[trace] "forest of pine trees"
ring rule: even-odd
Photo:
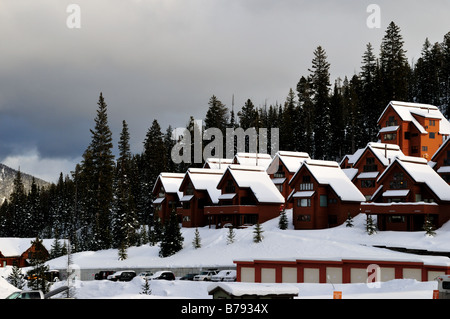
[[[377,141],[377,119],[390,101],[395,100],[432,104],[438,106],[446,117],[450,118],[450,31],[440,43],[431,44],[427,38],[424,42],[421,57],[413,63],[408,62],[400,28],[393,22],[387,27],[378,56],[369,42],[362,57],[360,72],[349,77],[339,78],[332,83],[330,76],[330,65],[325,48],[319,45],[312,55],[312,62],[307,74],[301,75],[298,82],[286,90],[286,99],[282,104],[256,106],[249,98],[236,114],[214,95],[208,100],[204,121],[205,128],[216,127],[223,131],[227,128],[280,128],[279,149],[283,150],[307,152],[314,159],[340,160],[343,156],[354,152],[371,141]],[[149,242],[161,241],[160,225],[153,215],[151,191],[160,172],[185,172],[189,166],[202,164],[174,163],[171,159],[171,152],[175,143],[170,125],[164,133],[157,120],[153,120],[144,139],[142,152],[133,155],[130,150],[128,126],[124,120],[118,143],[118,158],[113,155],[113,138],[108,123],[107,104],[105,98],[100,93],[94,127],[91,131],[91,141],[83,154],[82,161],[74,169],[70,176],[61,174],[57,183],[43,189],[33,184],[30,191],[25,192],[19,171],[14,182],[14,190],[9,199],[0,206],[0,237],[67,238],[72,242],[72,252],[113,248],[123,248]],[[192,116],[185,127],[192,134],[197,127]],[[172,248],[164,246],[161,255],[171,255]]]

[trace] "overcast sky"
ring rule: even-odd
[[[442,42],[444,35],[450,31],[450,0],[415,1],[307,0],[37,0],[0,0],[0,162],[50,181],[56,181],[61,171],[66,174],[72,170],[90,141],[89,128],[93,129],[99,95],[102,91],[108,105],[109,121],[116,149],[123,119],[128,122],[133,152],[140,152],[145,135],[155,117],[164,130],[170,125],[177,127],[185,126],[191,115],[198,119],[204,118],[209,98],[214,94],[230,108],[233,94],[235,98],[235,111],[239,110],[249,97],[256,105],[283,103],[290,88],[295,88],[300,77],[308,74],[315,48],[320,45],[327,51],[332,78],[350,76],[360,71],[361,58],[369,41],[373,44],[377,54],[387,26],[392,20],[401,27],[409,60],[417,59],[426,38],[433,42]],[[367,6],[376,3],[381,10],[381,28],[369,28]],[[80,28],[68,28],[67,20],[75,11],[66,12],[70,3],[80,7]]]

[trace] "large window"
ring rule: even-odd
[[[227,181],[227,184],[225,189],[225,193],[235,193],[235,186],[233,180],[231,180],[231,179]]]
[[[328,199],[327,195],[320,195],[320,207],[327,207],[328,205]]]
[[[406,180],[403,172],[399,172],[394,174],[392,179],[390,183],[390,189],[406,189],[407,187],[407,182]]]
[[[396,126],[398,125],[397,121],[394,116],[390,116],[388,119],[388,121],[386,121],[386,125],[387,127],[392,126]]]
[[[280,165],[279,164],[277,172],[274,174],[274,178],[283,178],[285,177],[285,173],[283,169],[283,167],[284,166]]]
[[[384,135],[384,140],[387,141],[392,141],[396,140],[397,136],[397,134],[395,133],[388,133]]]
[[[364,165],[363,170],[365,172],[374,172],[378,171],[378,168],[375,162],[375,158],[373,157],[368,157],[366,160],[366,165]]]
[[[297,200],[297,206],[300,207],[311,207],[311,199],[309,198],[302,198]]]

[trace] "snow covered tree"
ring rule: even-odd
[[[142,292],[141,290],[140,294],[151,295],[152,293],[152,292],[148,278],[144,278],[144,284],[142,286]]]
[[[349,212],[348,215],[348,216],[346,220],[346,227],[352,228],[353,227],[354,227],[353,223],[353,219],[351,215],[350,214]]]
[[[257,223],[254,228],[253,234],[254,233],[253,237],[253,241],[256,243],[262,242],[263,238],[263,234],[262,236],[263,231],[261,225],[258,223]]]
[[[27,273],[28,278],[30,278],[28,281],[28,287],[33,290],[42,290],[44,293],[48,293],[51,283],[48,282],[45,277],[45,273],[49,270],[49,266],[45,264],[47,258],[46,257],[45,250],[41,239],[37,238],[30,243],[35,246],[35,251],[31,254],[29,261],[31,268]]]
[[[404,43],[400,28],[392,21],[387,28],[385,35],[382,41],[380,55],[380,63],[383,85],[383,89],[385,94],[384,99],[386,105],[389,100],[407,101],[409,98],[409,83],[411,70],[406,57],[406,51],[403,47]]]
[[[7,280],[10,284],[19,289],[23,289],[26,283],[25,278],[24,280],[24,275],[19,267],[13,265],[11,273],[8,275]]]
[[[118,254],[118,259],[122,261],[126,259],[127,259],[128,255],[127,254],[127,247],[128,247],[126,243],[124,242],[123,242],[119,245]]]
[[[366,223],[365,228],[366,226],[366,232],[369,234],[367,235],[372,235],[376,233],[376,226],[371,215],[366,215]]]
[[[167,257],[172,255],[176,253],[181,250],[183,246],[183,242],[184,238],[182,236],[176,212],[175,210],[172,210],[170,217],[166,223],[164,230],[164,234],[162,240],[160,244],[160,248],[159,257]]]
[[[201,248],[201,241],[200,234],[198,230],[198,229],[197,227],[194,234],[194,238],[192,243],[194,248],[196,249]]]
[[[286,230],[288,227],[288,221],[285,209],[283,209],[280,214],[279,221],[279,228],[282,230]]]
[[[235,239],[235,232],[233,228],[231,227],[228,228],[227,241],[227,245],[234,243]]]
[[[427,236],[434,237],[436,234],[434,225],[430,217],[427,215],[425,219],[424,225],[423,228],[425,231]]]
[[[329,93],[331,84],[330,83],[330,75],[329,73],[330,65],[327,61],[327,56],[325,51],[320,45],[314,52],[314,57],[312,61],[312,68],[309,69],[311,82],[312,96],[312,100],[314,104],[315,111],[314,124],[314,146],[315,144],[314,158],[319,159],[326,159],[330,143],[330,129],[331,125],[330,112],[330,100]]]

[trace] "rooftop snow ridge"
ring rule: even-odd
[[[310,159],[305,161],[305,163],[309,165],[318,166],[333,167],[338,168],[340,167],[338,163],[333,161],[319,160]]]

